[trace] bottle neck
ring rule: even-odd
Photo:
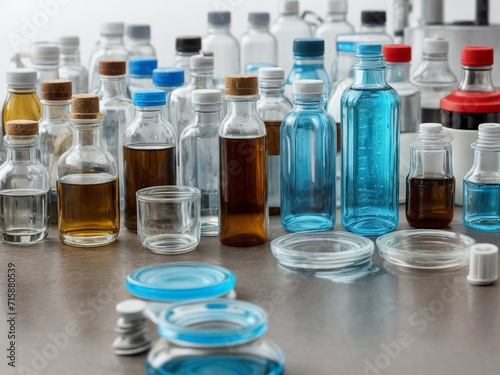
[[[9,93],[16,94],[28,94],[35,93],[36,91],[36,87],[28,88],[21,88],[13,87],[9,86],[7,89]]]
[[[123,39],[123,35],[105,36],[101,35],[100,42],[101,45],[103,46],[118,45],[122,45],[124,44]]]
[[[386,26],[384,25],[378,25],[362,24],[360,29],[360,33],[386,33]]]
[[[324,56],[314,57],[309,56],[305,57],[299,56],[294,56],[294,64],[297,65],[323,65],[324,61]]]
[[[352,88],[377,89],[389,87],[386,81],[385,72],[386,66],[383,55],[375,55],[377,56],[369,57],[365,56],[357,58],[355,64],[353,65],[354,73]]]
[[[60,56],[60,65],[80,65],[80,56],[78,51],[74,51],[76,52],[68,53],[61,53]]]
[[[144,39],[135,39],[129,38],[128,41],[127,41],[130,46],[142,46],[149,45],[151,44],[151,40],[150,38]]]
[[[217,105],[199,105],[194,104],[193,108],[195,115],[195,124],[201,125],[206,124],[215,124],[220,125],[220,116],[221,104]]]
[[[293,94],[293,102],[297,110],[307,110],[324,111],[324,99],[323,94]]]
[[[387,82],[406,82],[410,80],[410,63],[387,63],[387,67],[386,78]]]
[[[259,81],[259,93],[261,96],[261,98],[268,97],[283,97],[284,95],[284,84],[274,85],[268,85],[265,83],[261,81],[260,83]]]
[[[263,33],[269,33],[269,26],[267,25],[250,25],[250,23],[248,28],[250,32]]]
[[[491,92],[495,91],[493,83],[491,74],[492,68],[491,66],[483,67],[471,67],[463,66],[462,73],[462,78],[458,88],[459,91],[486,92]]]
[[[42,117],[41,122],[54,122],[67,121],[70,113],[71,100],[61,100],[57,101],[47,100],[43,100],[41,101],[43,108],[42,113]]]
[[[101,84],[100,91],[104,96],[109,97],[127,97],[128,99],[125,77],[124,75],[112,76],[107,76],[101,75],[99,76]]]
[[[494,151],[486,151],[477,147],[475,147],[477,143],[473,143],[474,154],[473,159],[472,168],[476,174],[482,172],[492,172],[496,177],[500,168],[500,150]],[[498,181],[498,178],[495,179]]]
[[[230,25],[209,25],[208,28],[208,33],[215,34],[230,34]]]
[[[6,160],[14,162],[32,162],[36,161],[36,151],[38,144],[38,135],[30,136],[15,136],[5,135],[4,138],[4,144],[7,150],[7,156]]]
[[[346,21],[346,14],[344,13],[329,13],[326,18],[326,22],[341,22]]]
[[[88,146],[101,146],[101,138],[102,118],[98,119],[73,119],[71,122],[71,126],[73,130],[73,147],[76,148]]]
[[[191,77],[189,84],[192,85],[201,85],[205,86],[207,84],[212,84],[213,86],[213,69],[196,69],[191,68],[190,78]]]
[[[160,123],[163,109],[165,108],[165,105],[161,106],[144,107],[136,106],[136,112],[137,112],[136,116],[136,120],[138,120],[142,122],[154,123],[155,124]]]

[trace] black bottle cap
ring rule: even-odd
[[[196,53],[200,51],[202,45],[202,41],[200,36],[181,36],[176,38],[176,51],[179,52],[192,53]]]
[[[386,12],[384,11],[362,11],[361,18],[361,20],[362,24],[375,25],[385,25],[386,23]]]

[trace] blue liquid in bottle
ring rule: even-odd
[[[347,230],[362,235],[382,235],[396,229],[399,219],[398,197],[399,183],[399,123],[400,101],[398,93],[388,85],[385,79],[386,64],[379,44],[358,44],[357,50],[353,85],[344,92],[341,102],[342,147],[341,210],[342,225]]]
[[[465,226],[470,229],[486,232],[500,232],[500,184],[483,184],[464,181],[463,195],[464,193],[463,202],[466,207],[463,211],[463,221]]]

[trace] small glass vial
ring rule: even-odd
[[[193,90],[192,97],[193,109],[195,113],[195,121],[186,127],[180,137],[179,149],[180,161],[180,181],[181,185],[199,188],[201,192],[201,236],[215,236],[219,235],[218,200],[219,147],[218,140],[219,127],[221,122],[220,115],[222,104],[222,95],[220,90],[214,89]]]
[[[50,185],[47,171],[37,159],[36,154],[36,149],[38,145],[38,122],[29,120],[13,120],[6,123],[6,135],[4,139],[4,145],[7,150],[7,157],[5,163],[0,166],[0,233],[2,241],[13,244],[27,245],[39,242],[48,236],[49,228],[50,204]]]
[[[228,113],[221,125],[219,132],[220,167],[219,178],[219,207],[220,241],[231,246],[252,246],[261,244],[267,241],[268,233],[267,181],[266,176],[267,166],[266,131],[264,122],[257,113],[256,104],[258,97],[258,81],[256,76],[248,75],[228,75],[226,79],[226,88],[225,92],[228,108]]]
[[[129,89],[132,96],[134,92],[141,90],[150,89],[154,87],[152,79],[152,74],[153,70],[157,68],[158,64],[157,59],[153,58],[134,58],[129,61],[129,74],[130,78],[129,83]]]
[[[332,157],[336,151],[336,129],[335,120],[324,110],[323,95],[323,82],[318,80],[296,80],[293,84],[294,109],[283,119],[281,134],[281,224],[285,230],[293,232],[330,230],[335,224],[336,214],[336,160]]]
[[[60,49],[59,72],[59,78],[69,80],[72,82],[72,89],[74,94],[87,93],[88,91],[88,70],[80,63],[80,53],[79,49],[80,41],[78,36],[64,36],[59,38],[58,43]]]
[[[445,227],[453,220],[454,212],[454,191],[455,183],[452,168],[452,147],[450,141],[445,137],[441,123],[425,123],[420,125],[417,140],[410,145],[410,169],[406,181],[406,217],[409,224],[414,227],[436,229]]]
[[[43,110],[43,114],[39,124],[40,144],[39,148],[40,154],[40,160],[48,172],[50,181],[51,195],[51,222],[56,224],[58,220],[57,201],[57,164],[62,154],[68,150],[72,144],[72,133],[69,119],[72,93],[72,82],[69,80],[48,80],[42,82],[41,90]]]
[[[73,143],[70,149],[62,155],[58,163],[57,173],[58,217],[59,238],[67,245],[82,247],[94,247],[106,245],[115,241],[119,233],[120,227],[118,168],[115,157],[102,147],[102,116],[99,112],[99,99],[96,95],[86,94],[78,94],[72,96],[72,112],[70,116],[73,133]]]
[[[151,44],[151,28],[149,24],[132,24],[127,26],[127,37],[125,41],[125,45],[130,52],[130,56],[135,58],[140,57],[148,58],[146,57],[156,58],[156,53],[155,49]]]
[[[463,222],[466,227],[473,230],[484,232],[500,232],[500,124],[496,123],[479,124],[478,131],[478,140],[471,145],[474,151],[473,163],[471,168],[464,177],[463,184]]]
[[[129,230],[136,231],[137,227],[137,211],[136,192],[142,188],[164,185],[176,185],[176,159],[177,145],[175,132],[171,124],[166,122],[162,113],[166,104],[166,94],[164,90],[152,89],[134,93],[133,99],[136,110],[136,118],[126,127],[123,142],[124,189],[125,199],[125,225]]]
[[[257,104],[257,112],[264,122],[266,127],[268,156],[267,159],[268,202],[270,215],[279,215],[281,203],[280,182],[280,132],[282,120],[292,109],[292,104],[284,96],[284,69],[276,67],[262,68],[259,71],[259,88],[260,98]]]
[[[202,38],[199,36],[181,36],[176,38],[176,46],[175,61],[174,66],[180,68],[184,70],[184,81],[187,82],[189,81],[191,76],[190,67],[190,60],[191,56],[200,54],[202,47]]]
[[[40,92],[41,82],[45,80],[50,80],[59,79],[59,67],[60,49],[57,44],[45,42],[39,42],[31,45],[30,50],[30,57],[34,68],[37,72],[37,93],[40,97]]]
[[[249,30],[241,37],[241,72],[246,73],[251,73],[252,66],[261,65],[276,66],[277,62],[277,42],[274,36],[270,33],[269,28],[270,16],[268,12],[250,12],[248,15]]]

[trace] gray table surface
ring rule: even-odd
[[[155,255],[139,246],[135,234],[123,229],[116,243],[97,249],[80,249],[63,245],[57,237],[57,228],[53,226],[46,242],[30,247],[18,247],[0,244],[0,374],[144,374],[145,355],[119,357],[112,354],[111,345],[116,335],[114,328],[117,317],[114,310],[117,302],[131,297],[124,287],[125,276],[133,269],[150,264],[177,261],[196,261],[222,265],[236,273],[238,298],[259,304],[269,313],[269,330],[267,336],[280,345],[286,355],[286,374],[399,375],[437,374],[442,375],[488,375],[500,373],[500,293],[497,285],[482,287],[472,286],[466,283],[467,269],[443,272],[406,271],[389,265],[376,254],[373,260],[379,271],[354,280],[343,278],[332,280],[304,274],[290,273],[278,266],[270,251],[270,241],[261,246],[250,248],[233,248],[222,245],[217,238],[203,238],[196,251],[184,255],[170,256]],[[16,265],[16,369],[8,368],[6,355],[8,346],[7,285],[6,275],[9,262]],[[455,219],[448,229],[469,235],[479,242],[500,243],[500,234],[487,234],[466,230],[461,223],[461,210],[457,208]],[[271,219],[270,240],[284,234],[277,217]],[[399,229],[407,229],[408,225],[402,214]],[[157,337],[154,327],[149,329]]]

